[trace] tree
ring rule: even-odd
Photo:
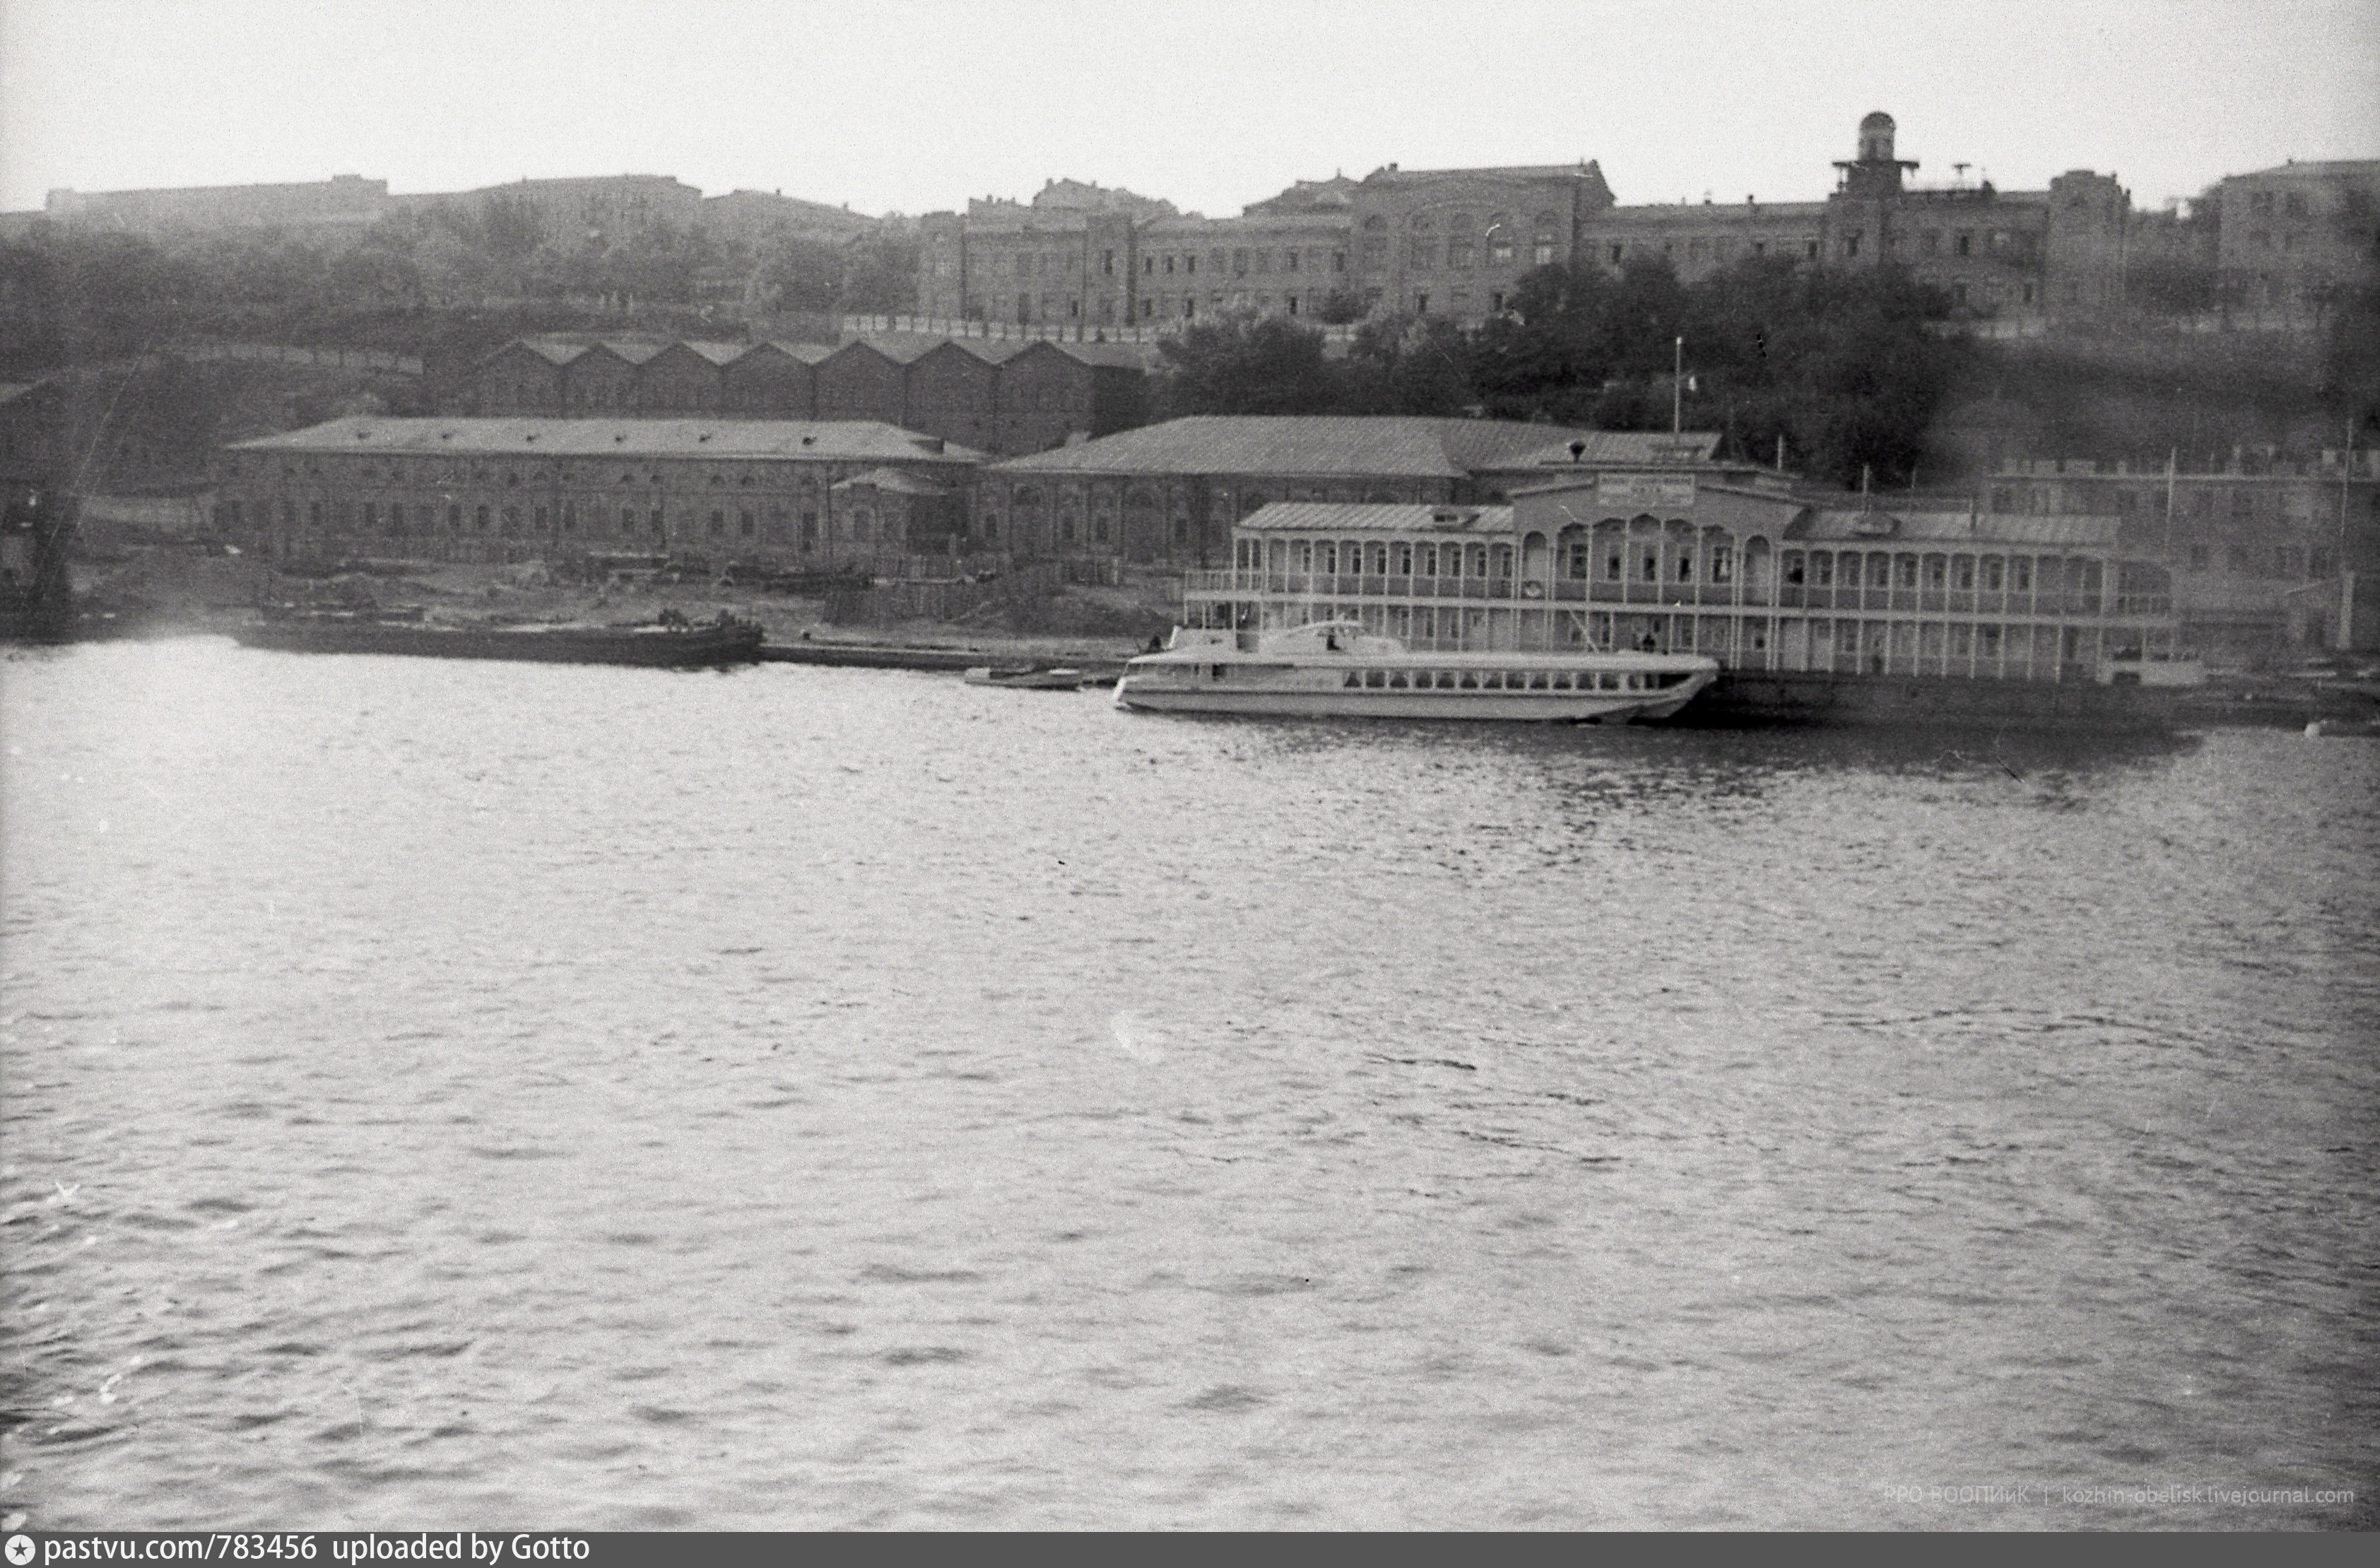
[[[1461,415],[1475,406],[1470,342],[1453,322],[1442,317],[1396,316],[1367,322],[1358,330],[1347,359],[1336,368],[1342,389],[1337,401],[1342,411],[1443,416]]]
[[[1333,287],[1323,298],[1315,311],[1316,318],[1325,325],[1349,324],[1362,321],[1367,313],[1365,300],[1353,287],[1342,285]]]
[[[1338,411],[1341,384],[1324,358],[1322,334],[1279,317],[1235,317],[1195,325],[1160,344],[1165,364],[1155,399],[1162,419],[1196,414],[1308,414]]]

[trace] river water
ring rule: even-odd
[[[1123,714],[1099,695],[980,690],[943,675],[766,666],[722,675],[268,654],[198,638],[7,654],[0,1253],[1,1507],[43,1527],[2341,1525],[2379,1520],[2380,1195],[2380,746],[2255,730],[2116,748],[2009,737],[1246,723]]]

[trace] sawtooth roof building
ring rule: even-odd
[[[857,338],[836,346],[773,340],[752,343],[551,336],[517,338],[474,367],[453,396],[457,410],[483,417],[606,418],[710,414],[774,419],[875,420],[1002,456],[1028,453],[1125,429],[1146,415],[1148,349],[1136,346],[953,338],[898,334]]]

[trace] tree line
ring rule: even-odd
[[[1949,313],[1947,298],[1894,271],[1849,274],[1755,256],[1688,285],[1663,261],[1633,261],[1616,274],[1593,265],[1541,267],[1520,281],[1504,313],[1470,331],[1443,318],[1400,316],[1364,323],[1343,358],[1325,354],[1323,334],[1278,318],[1228,320],[1194,328],[1168,343],[1159,405],[1168,413],[1391,413],[1511,419],[1615,430],[1689,429],[1719,432],[1729,454],[1767,462],[1782,451],[1788,466],[1854,484],[1867,471],[1877,484],[1908,484],[1926,457],[1925,434],[1957,380],[1968,346],[1928,329]]]
[[[382,222],[353,239],[329,243],[274,230],[188,236],[167,240],[42,223],[0,247],[0,376],[35,375],[68,364],[120,358],[180,336],[216,335],[325,346],[383,347],[434,357],[494,347],[470,319],[494,315],[493,331],[640,326],[693,334],[715,319],[723,336],[748,314],[881,312],[906,309],[914,294],[916,236],[893,224],[844,245],[785,231],[753,239],[658,223],[624,236],[552,237],[527,206],[498,196],[475,208],[447,207]]]
[[[1896,268],[1850,273],[1755,256],[1686,284],[1662,261],[1632,261],[1616,273],[1593,265],[1541,267],[1520,282],[1504,313],[1469,331],[1443,318],[1403,316],[1365,322],[1343,355],[1328,354],[1323,333],[1286,319],[1238,317],[1200,324],[1168,341],[1155,405],[1162,418],[1201,413],[1404,414],[1497,418],[1625,431],[1684,429],[1718,432],[1723,456],[1784,466],[1832,483],[1895,488],[1951,479],[1984,456],[1947,427],[1945,416],[1968,404],[2019,405],[2032,454],[2161,461],[2174,450],[2216,460],[2234,444],[2338,443],[2346,423],[2380,439],[2380,285],[2344,289],[2320,339],[2289,346],[2265,334],[2179,335],[2155,330],[2068,331],[2042,344],[1997,344],[1947,330],[1949,298]]]

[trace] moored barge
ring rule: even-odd
[[[233,632],[244,646],[282,651],[394,655],[684,668],[720,666],[757,660],[764,629],[757,623],[726,617],[704,625],[674,620],[630,626],[463,625],[395,618],[370,613],[319,612],[270,617]]]

